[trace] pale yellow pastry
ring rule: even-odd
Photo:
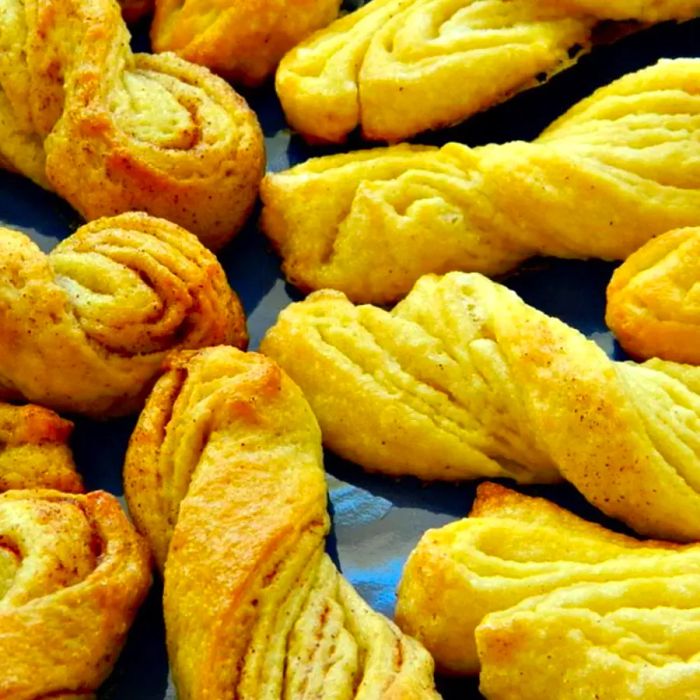
[[[0,492],[11,489],[46,488],[69,492],[81,492],[83,488],[81,480],[75,469],[71,451],[67,443],[74,425],[48,409],[34,405],[16,406],[0,402]]]
[[[700,684],[700,545],[681,546],[663,542],[635,540],[586,521],[545,500],[524,496],[494,484],[480,485],[470,517],[425,534],[407,562],[398,591],[397,618],[403,629],[423,640],[442,667],[456,673],[481,673],[481,693],[490,700],[525,700],[597,698],[601,700],[695,698]]]
[[[116,498],[104,492],[74,495],[48,490],[13,490],[0,495],[0,655],[3,671],[0,675],[0,697],[16,700],[35,700],[39,698],[88,698],[108,676],[125,640],[127,632],[150,584],[150,570],[147,549],[121,510]]]
[[[700,14],[699,0],[569,0],[565,2],[533,0],[372,0],[355,12],[340,19],[295,47],[281,62],[276,78],[276,88],[289,123],[310,140],[341,142],[358,126],[365,138],[397,142],[423,131],[455,123],[547,78],[571,64],[595,42],[595,29],[604,20],[637,20],[646,24],[671,19],[685,20]],[[629,27],[606,27],[607,35],[629,31]]]
[[[118,4],[112,0],[0,0],[0,165],[25,174],[44,187],[53,189],[88,219],[139,209],[175,222],[194,232],[210,248],[220,247],[236,233],[252,209],[264,165],[262,137],[256,116],[230,86],[207,70],[171,55],[132,54]]]
[[[338,14],[341,0],[220,0],[212,2],[201,0],[157,0],[155,17],[151,30],[152,47],[156,51],[173,51],[187,60],[204,65],[238,83],[257,85],[273,74],[279,61],[286,52],[314,31],[329,24]]]
[[[459,269],[491,275],[507,271],[534,254],[571,258],[623,259],[654,236],[677,227],[700,224],[700,172],[695,165],[700,158],[700,59],[672,59],[621,78],[574,106],[532,143],[518,142],[473,148],[454,143],[438,148],[409,145],[317,158],[280,173],[267,175],[263,183],[263,228],[283,258],[283,271],[291,282],[305,291],[327,287],[341,290],[355,301],[388,302],[405,295],[421,274]]]
[[[47,256],[25,235],[17,231],[0,228],[0,399],[22,398],[60,410],[99,416],[126,414],[140,408],[169,350],[227,343],[244,346],[247,341],[243,311],[216,258],[192,235],[174,224],[142,214],[132,213],[91,222],[63,241]]]
[[[328,521],[320,435],[314,416],[297,386],[270,360],[258,354],[245,354],[227,346],[170,355],[166,372],[154,387],[130,442],[124,473],[126,497],[138,528],[147,536],[164,576],[164,610],[171,669],[182,700],[238,698],[242,700],[322,698],[368,700],[426,700],[439,698],[433,686],[433,661],[424,648],[383,617],[370,609],[339,573],[323,550]]]
[[[663,359],[700,365],[700,228],[685,228],[671,231],[651,240],[630,256],[615,272],[607,290],[606,321],[624,349],[631,355],[638,358],[658,357]]]
[[[339,292],[323,290],[284,310],[264,339],[260,350],[275,359],[304,392],[318,420],[326,447],[370,470],[396,475],[411,474],[424,479],[469,479],[479,477],[509,477],[521,482],[549,482],[561,475],[573,483],[591,503],[646,535],[683,540],[700,539],[700,368],[656,360],[641,364],[612,362],[599,347],[576,330],[524,303],[515,293],[477,273],[422,277],[405,300],[389,312],[374,306],[354,306]]]

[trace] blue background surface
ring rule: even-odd
[[[344,573],[373,607],[390,616],[393,612],[396,584],[406,557],[426,528],[440,526],[466,514],[473,498],[475,484],[422,484],[412,479],[397,480],[364,474],[360,469],[327,454],[326,462],[334,527],[328,546]],[[535,137],[548,123],[594,89],[630,71],[652,64],[659,58],[700,55],[700,19],[680,25],[665,24],[631,36],[611,46],[601,47],[544,86],[527,92],[455,128],[416,138],[415,142],[439,144],[453,139],[472,145]],[[536,259],[500,281],[515,289],[527,302],[575,326],[599,343],[611,356],[623,357],[604,325],[605,286],[615,265],[609,263]],[[264,331],[275,321],[278,311],[300,295],[280,277],[279,263],[257,230],[254,218],[244,232],[220,254],[221,261],[248,314],[251,349],[255,349]],[[175,696],[169,684],[160,601],[161,587],[157,581],[133,628],[121,659],[99,695],[101,699],[157,700]],[[46,251],[81,224],[79,217],[67,204],[21,177],[0,171],[0,222],[26,231]],[[134,417],[102,423],[77,418],[73,442],[76,460],[89,489],[101,488],[122,496],[121,466]],[[245,95],[260,117],[266,138],[269,170],[279,170],[332,149],[311,148],[288,131],[271,85]],[[569,486],[523,489],[549,497],[591,519],[606,522]],[[444,698],[479,698],[476,680],[439,679]],[[135,46],[146,48],[145,25],[135,30]],[[361,146],[360,141],[352,141],[347,149]]]

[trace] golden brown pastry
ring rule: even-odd
[[[154,51],[173,51],[182,57],[195,63],[205,65],[235,82],[247,85],[259,85],[273,73],[279,61],[286,52],[317,29],[326,26],[337,16],[341,0],[217,0],[213,3],[200,0],[158,0],[151,35]]]
[[[700,228],[685,228],[668,232],[651,240],[630,256],[615,272],[607,290],[606,322],[613,331],[624,349],[631,355],[638,358],[656,357],[677,362],[700,364]]]
[[[509,477],[521,482],[549,482],[561,475],[573,483],[589,501],[609,515],[620,519],[642,534],[680,540],[700,540],[700,368],[655,360],[641,364],[612,362],[599,347],[576,330],[524,303],[514,292],[478,274],[451,273],[442,277],[427,274],[391,313],[373,306],[353,306],[339,291],[318,292],[284,310],[264,339],[260,350],[277,361],[304,392],[319,422],[326,447],[370,470],[396,475],[411,474],[424,479],[468,479],[478,477]]]
[[[636,20],[649,23],[672,19],[689,19],[700,13],[698,0],[570,0],[566,2],[530,0],[374,0],[301,43],[282,60],[276,78],[277,91],[290,124],[310,140],[341,142],[358,126],[366,139],[396,141],[459,121],[540,82],[575,62],[595,42],[594,31],[602,20]]]
[[[257,354],[245,354],[227,346],[170,355],[168,368],[153,390],[130,442],[124,473],[126,497],[137,527],[147,536],[164,576],[164,609],[171,669],[182,700],[237,698],[242,700],[324,698],[425,700],[439,697],[433,688],[433,661],[423,648],[382,616],[370,610],[323,552],[328,523],[320,434],[312,413],[298,388],[272,361]]]
[[[0,165],[25,174],[44,187],[55,190],[88,219],[139,209],[175,222],[194,232],[210,248],[220,247],[236,233],[252,209],[262,172],[264,157],[261,132],[255,116],[242,99],[224,81],[202,68],[171,55],[155,56],[131,53],[128,33],[114,0],[0,0]]]
[[[135,212],[91,222],[62,242],[47,256],[23,233],[0,228],[0,371],[0,399],[23,398],[60,410],[102,416],[125,414],[137,410],[147,394],[169,349],[194,348],[221,343],[246,346],[245,320],[240,304],[216,258],[192,235],[172,223]]]
[[[623,259],[652,237],[676,227],[700,224],[700,173],[694,165],[700,157],[700,59],[667,60],[616,81],[575,106],[532,143],[517,142],[473,148],[454,143],[439,148],[405,145],[313,159],[284,172],[266,176],[263,185],[263,228],[283,257],[283,270],[290,281],[306,291],[328,287],[344,291],[353,301],[388,302],[405,295],[421,274],[459,269],[491,275],[507,271],[534,254],[571,258]]]
[[[4,672],[0,676],[0,697],[16,700],[34,700],[38,698],[88,698],[106,678],[120,651],[130,625],[150,585],[149,560],[146,547],[122,512],[116,499],[103,491],[78,496],[48,490],[13,490],[0,495],[0,655]]]
[[[68,492],[83,492],[82,482],[76,471],[71,451],[67,443],[73,429],[73,424],[47,409],[34,405],[16,406],[0,402],[0,492],[12,489],[47,488]]]
[[[683,698],[695,698],[700,681],[700,545],[683,547],[663,542],[637,540],[589,523],[545,500],[524,496],[494,484],[480,485],[470,517],[425,534],[407,562],[398,594],[397,618],[403,629],[425,642],[440,666],[456,673],[474,673],[481,669],[481,693],[490,700],[524,700],[597,698],[601,700]]]

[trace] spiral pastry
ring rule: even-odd
[[[426,275],[391,313],[373,306],[353,306],[340,292],[319,292],[284,310],[261,344],[262,352],[275,359],[304,392],[320,424],[326,446],[368,469],[394,475],[411,474],[424,479],[469,479],[479,477],[508,477],[524,483],[555,481],[559,474],[574,484],[588,500],[610,516],[621,519],[642,534],[680,540],[700,540],[700,368],[656,360],[641,365],[611,361],[598,346],[571,327],[528,306],[516,294],[478,274],[451,273],[442,277]]]
[[[481,691],[488,700],[520,698],[524,700],[591,698],[614,700],[621,698],[693,698],[700,686],[700,545],[681,546],[662,542],[637,540],[589,523],[545,500],[524,496],[494,484],[480,485],[470,517],[425,534],[409,558],[399,588],[397,618],[403,628],[424,641],[440,665],[456,673],[481,673]]]
[[[0,495],[0,652],[4,671],[0,676],[0,696],[17,700],[88,697],[107,677],[118,655],[134,616],[150,585],[149,559],[146,548],[121,510],[115,498],[103,492],[73,495],[47,490],[14,490]]]
[[[543,81],[571,64],[594,43],[595,28],[603,20],[635,20],[646,23],[675,19],[689,19],[700,13],[698,0],[568,0],[564,2],[533,0],[373,0],[357,11],[342,18],[300,44],[282,59],[275,84],[289,123],[310,140],[341,142],[358,126],[366,139],[399,141],[423,131],[452,124]],[[630,30],[626,27],[618,27],[618,34]]]
[[[260,128],[252,111],[225,82],[204,69],[172,56],[133,55],[118,4],[112,0],[0,0],[0,164],[22,173],[64,197],[88,220],[132,210],[142,210],[180,224],[200,237],[207,247],[218,248],[240,228],[252,208],[263,169],[264,156]]]
[[[67,443],[74,425],[48,409],[32,405],[16,406],[0,402],[0,492],[12,489],[47,488],[69,492],[82,492],[82,482],[76,471],[71,451]]]
[[[90,223],[62,242],[46,257],[26,235],[7,229],[0,229],[0,374],[0,398],[23,398],[61,410],[101,416],[125,414],[139,409],[168,351],[177,348],[195,348],[218,343],[246,345],[245,319],[236,295],[231,291],[218,261],[195,237],[174,224],[135,212]]]
[[[672,231],[651,240],[634,253],[616,270],[608,287],[606,321],[625,350],[637,358],[657,357],[668,360],[700,365],[700,228],[686,228]]]
[[[329,24],[338,14],[341,0],[239,0],[233,3],[228,0],[218,0],[214,3],[197,0],[158,0],[151,35],[154,51],[173,51],[187,60],[204,65],[238,83],[257,86],[273,74],[282,56],[290,49],[314,31]]]
[[[389,302],[406,294],[421,274],[459,269],[491,275],[507,271],[534,254],[571,258],[623,259],[652,237],[673,228],[700,224],[700,59],[667,60],[614,82],[573,107],[532,143],[516,142],[472,148],[451,142],[440,149],[406,145],[314,159],[285,172],[267,176],[263,184],[263,228],[284,258],[283,270],[291,282],[304,290],[335,287],[356,301]]]
[[[125,493],[137,527],[147,536],[164,576],[164,610],[171,667],[180,698],[216,700],[235,697],[241,700],[323,698],[387,699],[402,698],[420,700],[439,697],[433,688],[432,659],[417,642],[401,634],[393,624],[370,609],[344,580],[323,550],[328,523],[320,434],[311,410],[296,385],[269,359],[226,347],[171,354],[167,369],[154,388],[130,442],[124,469]]]

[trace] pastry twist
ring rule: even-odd
[[[286,52],[314,31],[329,24],[338,14],[341,0],[239,0],[235,3],[225,0],[218,0],[214,3],[201,0],[158,0],[151,35],[154,51],[174,51],[185,59],[204,65],[234,81],[249,85],[259,85],[273,73],[279,61]]]
[[[77,496],[47,490],[15,490],[0,495],[0,657],[4,666],[0,678],[0,696],[17,700],[88,697],[107,677],[125,639],[127,631],[150,584],[149,560],[146,548],[121,510],[115,498],[103,492]]]
[[[372,306],[353,306],[339,291],[318,292],[284,310],[263,341],[261,351],[275,359],[304,392],[320,424],[325,444],[337,453],[369,469],[395,475],[412,474],[424,479],[466,479],[478,477],[509,477],[521,482],[549,482],[561,475],[574,484],[588,500],[609,515],[621,519],[642,534],[681,540],[700,539],[700,368],[654,360],[641,365],[611,361],[598,346],[571,327],[528,306],[516,294],[478,274],[451,273],[442,277],[426,275],[391,313]]]
[[[118,4],[112,0],[1,0],[0,9],[0,165],[22,173],[67,199],[87,220],[131,210],[141,210],[172,220],[198,235],[211,248],[222,246],[242,225],[255,200],[264,160],[261,131],[254,114],[228,85],[208,71],[171,55],[131,54],[129,35],[121,18]]]
[[[529,0],[372,0],[359,10],[342,18],[300,44],[281,61],[275,84],[290,125],[312,140],[340,142],[359,125],[365,138],[397,142],[425,130],[453,124],[551,76],[571,64],[594,43],[594,28],[603,20],[636,20],[647,23],[673,19],[688,19],[700,13],[698,0],[569,0],[565,2]]]
[[[652,237],[674,228],[700,223],[700,59],[667,60],[619,79],[573,107],[532,143],[517,142],[473,148],[454,143],[437,148],[406,145],[313,159],[284,172],[267,176],[263,184],[263,228],[284,258],[283,270],[291,282],[303,289],[338,288],[355,301],[390,302],[407,293],[421,274],[459,269],[491,275],[507,271],[534,254],[571,258],[623,259]]]
[[[120,415],[139,409],[167,352],[174,348],[194,348],[219,343],[246,344],[244,314],[215,256],[203,247],[195,237],[174,224],[135,212],[92,222],[77,231],[45,256],[26,235],[7,229],[0,230],[0,337],[0,397],[23,398],[61,410],[79,412],[95,416]]]
[[[180,698],[259,700],[263,698],[427,699],[439,697],[433,688],[432,659],[417,642],[401,634],[393,624],[370,609],[344,580],[323,550],[328,524],[319,427],[300,391],[274,363],[259,355],[220,347],[170,355],[168,368],[153,390],[130,442],[124,472],[126,497],[137,527],[147,536],[164,576],[164,609],[171,666]]]
[[[700,545],[682,547],[662,542],[637,540],[589,523],[545,500],[523,496],[494,484],[481,485],[470,517],[425,534],[409,558],[399,587],[397,618],[402,628],[424,641],[440,665],[456,673],[474,673],[481,669],[481,691],[488,700],[526,700],[590,698],[609,700],[632,697],[647,700],[694,699],[700,686]]]
[[[634,253],[616,270],[608,287],[606,321],[626,351],[637,358],[659,357],[668,360],[700,365],[700,228],[687,228],[671,231],[651,240]]]

